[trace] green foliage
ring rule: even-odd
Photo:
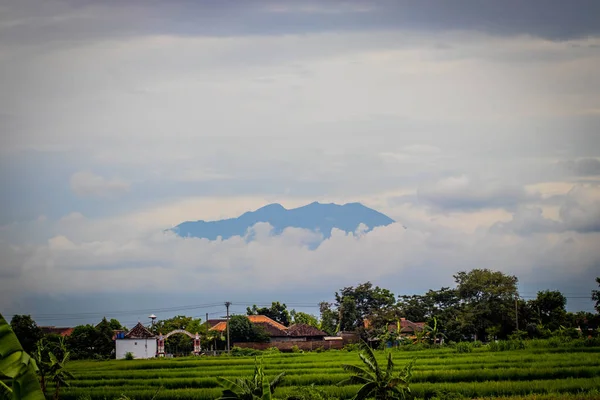
[[[261,351],[249,348],[242,348],[237,346],[233,346],[231,350],[231,355],[233,356],[240,357],[257,356],[261,354]]]
[[[1,314],[0,317],[0,399],[7,400],[44,400],[44,395],[42,391],[36,374],[37,368],[34,360],[25,352],[12,328],[7,322]]]
[[[331,304],[326,302],[319,303],[320,311],[320,318],[319,329],[325,332],[329,335],[335,335],[339,331],[338,326],[338,313],[333,310]]]
[[[292,353],[298,353],[302,352],[297,345],[293,345],[291,348]]]
[[[125,355],[125,360],[134,360],[134,354],[131,352],[126,352]]]
[[[236,342],[240,343],[247,342],[268,342],[269,338],[268,334],[264,330],[261,326],[251,323],[247,317],[242,315],[233,315],[229,321],[229,326],[231,342]]]
[[[286,372],[279,373],[271,382],[265,377],[262,361],[255,358],[254,375],[250,378],[240,378],[233,380],[221,377],[217,377],[217,381],[224,389],[220,398],[222,400],[253,400],[257,399],[270,400],[276,388],[281,382]]]
[[[395,303],[395,295],[387,289],[380,288],[377,286],[373,287],[372,282],[367,282],[353,287],[346,287],[335,293],[336,305],[340,315],[339,326],[341,331],[350,331],[363,328],[363,320],[368,318],[373,319],[373,316],[380,314],[387,314],[387,312]]]
[[[319,322],[317,318],[318,317],[313,316],[313,315],[302,312],[297,312],[294,310],[290,311],[290,315],[294,324],[304,324],[319,328]]]
[[[600,290],[592,290],[591,298],[594,302],[595,300],[595,308],[597,313],[600,313]],[[596,277],[596,282],[600,287],[600,277]]]
[[[387,364],[385,368],[380,367],[379,363],[372,350],[365,342],[362,342],[362,350],[359,354],[360,359],[366,365],[363,367],[347,364],[342,365],[343,369],[353,375],[337,384],[339,385],[356,384],[362,385],[354,397],[355,400],[362,400],[370,397],[374,397],[379,400],[400,398],[404,399],[411,395],[409,384],[412,374],[412,369],[414,360],[404,367],[398,374],[394,373],[394,365],[391,352],[387,356]]]
[[[42,331],[31,317],[30,315],[14,315],[11,320],[10,325],[14,333],[17,337],[25,352],[31,353],[36,349],[36,344],[43,336]]]
[[[460,342],[456,344],[454,348],[457,353],[471,353],[473,350],[473,345],[469,342]]]

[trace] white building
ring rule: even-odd
[[[126,334],[117,336],[116,341],[116,359],[125,359],[128,352],[132,353],[135,359],[141,359],[154,358],[157,353],[157,340],[155,335],[151,333],[151,332],[139,322]]]

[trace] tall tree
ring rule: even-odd
[[[92,325],[82,325],[76,326],[67,340],[67,345],[71,353],[71,358],[76,359],[92,359],[97,357],[95,347],[98,342],[98,330]]]
[[[293,309],[290,313],[290,315],[294,324],[304,324],[312,326],[318,328],[319,326],[319,322],[317,318],[313,315],[306,313],[302,312],[298,312]]]
[[[591,298],[596,302],[595,304],[595,308],[598,313],[600,313],[600,290],[592,290],[592,294]],[[600,277],[596,277],[596,282],[599,286],[600,288]]]
[[[460,315],[463,322],[464,328],[469,328],[478,340],[485,339],[490,329],[494,330],[499,337],[506,337],[514,328],[514,301],[518,295],[517,286],[517,276],[507,275],[499,271],[494,271],[487,269],[474,269],[468,272],[462,271],[454,275],[457,286],[456,290],[463,305]]]
[[[554,291],[546,290],[538,292],[536,299],[530,301],[530,306],[534,315],[536,315],[539,323],[551,330],[555,330],[565,323],[566,319],[566,308],[567,298],[559,291]]]
[[[231,342],[265,342],[269,340],[269,337],[262,327],[256,325],[251,323],[247,316],[239,315],[235,315],[230,318],[229,323],[230,336]]]
[[[273,302],[269,308],[265,307],[259,308],[255,305],[251,308],[247,306],[247,315],[263,315],[268,317],[275,321],[284,325],[285,326],[289,326],[291,321],[290,314],[287,310],[286,304],[282,304],[279,302]]]
[[[386,312],[395,305],[395,297],[393,293],[386,289],[379,288],[378,286],[373,287],[372,282],[366,282],[353,287],[346,287],[335,293],[336,305],[340,314],[340,321],[342,330],[355,330],[363,327],[364,320],[370,317],[374,314]]]
[[[114,352],[115,348],[113,337],[114,332],[106,318],[103,318],[101,322],[95,327],[97,332],[96,337],[94,344],[95,354],[100,357],[105,358],[110,358]]]
[[[332,309],[332,305],[327,302],[319,302],[320,314],[319,329],[329,334],[330,335],[334,335],[340,330],[338,326],[338,318],[339,314]]]
[[[31,317],[30,315],[14,315],[10,324],[13,331],[19,340],[25,352],[32,353],[36,348],[36,344],[43,336],[42,331]]]

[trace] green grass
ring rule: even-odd
[[[536,348],[491,352],[476,348],[471,353],[458,353],[449,348],[413,352],[393,351],[395,363],[400,367],[416,357],[411,388],[416,396],[422,398],[433,398],[441,393],[452,393],[471,398],[491,398],[498,397],[514,399],[547,400],[562,398],[573,399],[600,399],[600,347],[558,348]],[[215,399],[222,393],[216,381],[217,376],[234,378],[252,375],[254,364],[254,357],[222,357],[141,360],[85,361],[72,361],[68,367],[75,377],[70,387],[64,389],[60,398],[75,399],[84,396],[93,399],[114,399],[124,394],[135,400],[151,399],[161,387],[157,399]],[[267,376],[273,376],[282,371],[288,372],[282,384],[275,393],[276,399],[297,393],[297,388],[314,384],[331,396],[338,398],[351,398],[358,389],[353,386],[337,386],[347,375],[341,368],[342,364],[360,364],[357,352],[328,351],[320,353],[286,354],[267,354],[262,359]],[[377,356],[383,361],[386,353],[378,351]]]

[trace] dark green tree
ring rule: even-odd
[[[302,312],[298,312],[293,309],[290,313],[290,315],[294,324],[304,324],[319,328],[319,322],[317,318],[313,315],[306,313]]]
[[[247,306],[247,315],[263,315],[268,317],[275,321],[284,325],[285,326],[289,326],[291,321],[290,314],[287,310],[286,304],[282,304],[279,302],[272,302],[271,307],[267,308],[268,307],[259,308],[255,305],[251,308]]]
[[[346,287],[335,293],[336,305],[338,310],[341,330],[352,330],[361,329],[364,325],[364,320],[369,318],[376,314],[383,313],[387,313],[395,304],[395,297],[393,293],[386,289],[379,288],[378,286],[373,287],[372,282],[366,282],[353,287]]]
[[[82,325],[76,326],[67,340],[67,346],[71,353],[71,359],[92,359],[97,357],[95,347],[98,342],[98,330],[92,325]]]
[[[534,315],[537,315],[537,322],[541,324],[548,329],[553,330],[557,330],[562,325],[566,324],[566,308],[567,298],[559,291],[544,290],[537,293],[536,299],[530,301],[530,307]]]
[[[239,315],[235,315],[230,318],[229,322],[230,340],[232,343],[239,342],[268,342],[269,337],[262,327],[256,325],[251,323],[247,316]]]
[[[598,313],[600,313],[600,290],[592,290],[592,294],[591,297],[594,302],[595,300],[595,308]],[[596,277],[596,282],[599,286],[600,288],[600,277]]]
[[[32,353],[36,348],[36,344],[43,336],[42,331],[31,317],[30,315],[14,315],[10,323],[12,329],[26,353]]]
[[[101,322],[95,327],[97,332],[95,341],[94,342],[94,347],[95,353],[97,357],[106,358],[110,358],[113,354],[115,349],[115,345],[113,339],[114,332],[110,324],[106,318],[103,318]]]
[[[117,319],[112,318],[109,322],[110,326],[113,331],[118,330],[124,330],[124,328],[121,324]]]
[[[338,320],[339,314],[332,309],[332,305],[327,302],[322,302],[319,304],[320,310],[320,314],[319,329],[331,335],[335,335],[339,330],[338,324]]]
[[[505,338],[514,330],[515,324],[514,302],[518,295],[517,286],[517,276],[507,275],[499,271],[494,271],[487,269],[474,269],[468,272],[462,271],[453,276],[457,284],[456,289],[462,306],[458,316],[462,325],[462,330],[466,333],[473,333],[476,339],[482,340],[486,338],[489,330],[494,330],[499,338]]]

